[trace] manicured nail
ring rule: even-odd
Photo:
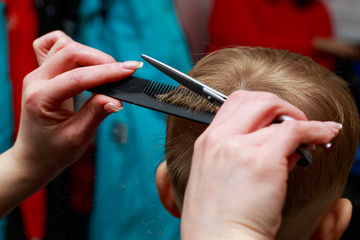
[[[121,65],[123,68],[133,70],[139,69],[143,67],[143,62],[135,61],[125,61],[127,62],[122,62]]]
[[[327,130],[331,135],[333,139],[335,136],[334,132],[330,129],[327,129]]]
[[[328,152],[329,152],[333,149],[334,145],[334,144],[330,142],[331,143],[322,144],[321,147]]]
[[[114,104],[112,103],[108,103],[104,105],[104,110],[110,113],[115,113],[120,111],[123,107],[121,106],[122,107],[118,107]]]
[[[331,128],[328,129],[333,139],[335,136],[334,129],[340,130],[344,127],[343,126],[341,123],[329,121],[325,123]],[[330,142],[329,143],[323,144],[321,146],[322,148],[328,152],[329,152],[334,148],[334,144]]]
[[[281,122],[291,120],[295,120],[295,119],[289,116],[285,115],[282,115],[278,117],[277,121]]]

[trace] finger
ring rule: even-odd
[[[67,42],[69,43],[73,40],[61,31],[54,31],[40,37],[33,42],[33,46],[37,60],[39,64],[40,65],[44,64],[43,63],[47,58],[49,52],[59,41],[63,43]]]
[[[70,131],[78,134],[80,143],[86,143],[95,133],[97,128],[102,121],[111,113],[117,112],[122,109],[122,103],[115,99],[102,95],[95,95],[88,100],[72,117],[68,123],[70,127]],[[109,107],[109,104],[113,106],[111,110]]]
[[[98,50],[81,44],[76,42],[71,43],[62,48],[59,46],[64,43],[59,43],[58,48],[61,48],[58,52],[57,52],[47,61],[41,66],[42,78],[46,79],[50,79],[58,75],[71,70],[78,67],[97,65],[117,62],[109,55],[102,52]]]
[[[275,134],[276,142],[278,142],[274,144],[291,144],[295,147],[300,144],[321,144],[331,142],[339,133],[341,128],[341,124],[333,122],[307,121],[287,121],[279,124],[278,133],[283,132],[283,134]]]
[[[305,114],[297,108],[289,103],[284,101],[272,93],[260,92],[238,91],[230,95],[227,100],[219,110],[209,128],[210,129],[221,127],[220,134],[228,135],[229,134],[248,133],[269,125],[280,115],[287,115],[297,119],[306,120]]]
[[[50,59],[58,52],[62,49],[71,44],[75,43],[72,39],[66,36],[67,37],[65,37],[58,39],[48,51],[43,59],[41,64],[42,64]]]
[[[289,158],[301,144],[321,144],[325,143],[330,142],[339,134],[341,127],[338,123],[330,122],[308,121],[286,121],[282,123],[274,125],[268,128],[271,130],[265,139],[263,139],[263,143],[265,147],[265,151],[269,152],[271,154],[276,158],[284,157]]]
[[[123,79],[130,76],[135,72],[135,68],[127,68],[129,63],[138,64],[142,65],[138,62],[126,62],[122,63],[115,63],[86,67],[78,68],[60,75],[51,80],[46,83],[48,102],[54,106],[60,104],[66,99],[74,96],[88,89],[104,83],[116,81]]]

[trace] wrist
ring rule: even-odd
[[[199,226],[199,224],[188,224],[182,221],[181,226],[181,239],[190,240],[196,240],[200,239],[215,240],[223,239],[230,240],[239,240],[237,239],[246,240],[271,240],[275,239],[275,234],[266,234],[255,230],[250,227],[247,227],[239,224],[235,224],[232,228],[230,222],[227,226],[221,227],[220,225],[212,226],[203,225],[205,226]]]
[[[207,229],[203,232],[183,233],[183,231],[182,230],[181,239],[184,240],[197,240],[199,239],[216,240],[222,239],[227,240],[240,240],[238,239],[245,240],[272,240],[275,238],[270,238],[255,234],[246,232],[247,231],[241,232],[242,231],[231,232],[224,232],[216,234],[212,233],[214,232],[209,232],[209,229]]]
[[[14,174],[13,175],[27,183],[30,187],[32,185],[41,187],[49,182],[54,178],[60,174],[64,169],[57,166],[53,166],[49,164],[44,164],[49,161],[40,159],[36,156],[23,152],[21,146],[19,148],[16,144],[6,152],[6,159],[3,161],[7,161],[8,169],[10,171]]]
[[[20,203],[50,181],[62,171],[55,171],[48,173],[42,170],[40,171],[36,166],[32,169],[33,165],[27,163],[26,159],[19,159],[19,155],[16,150],[14,147],[0,155],[0,197],[1,201],[0,208],[0,218],[3,217]]]

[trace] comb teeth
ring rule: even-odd
[[[198,98],[199,96],[201,100],[202,99],[201,96],[194,92],[189,89],[182,87],[176,87],[178,88],[173,87],[169,89],[163,89],[165,90],[160,89],[159,93],[155,95],[157,98],[164,102],[172,102],[172,100],[171,99],[179,97],[184,98],[191,99],[200,99]]]
[[[192,91],[188,89],[184,88],[177,88],[175,92],[171,95],[179,95],[185,97],[195,97],[199,96],[199,95]]]
[[[166,93],[175,89],[176,87],[173,86],[168,84],[155,82],[151,81],[146,87],[143,92],[145,94],[151,97],[155,97],[154,98],[158,95]]]
[[[191,110],[195,111],[199,111],[210,114],[214,114],[218,108],[218,107],[213,104],[204,98],[200,95],[194,92],[187,88],[181,86],[177,87],[168,84],[151,81],[144,89],[142,93],[152,98],[154,98],[163,103],[169,103],[173,105],[176,105],[180,107],[185,107]],[[198,103],[201,107],[199,108],[195,106],[190,107],[187,103],[191,103],[189,102]]]

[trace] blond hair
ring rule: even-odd
[[[344,190],[354,157],[359,137],[359,121],[356,106],[345,81],[313,61],[309,58],[283,50],[276,50],[258,47],[254,48],[237,47],[237,48],[222,49],[207,56],[200,60],[189,73],[189,75],[227,95],[236,90],[262,91],[271,92],[301,109],[306,115],[309,120],[334,121],[342,123],[343,128],[340,134],[334,141],[334,147],[330,153],[318,147],[311,150],[314,160],[312,165],[306,168],[296,167],[289,176],[287,197],[283,211],[283,225],[287,228],[297,228],[292,226],[286,226],[286,221],[291,222],[299,216],[307,219],[305,225],[309,228],[311,222],[318,221],[318,219],[335,199],[339,198]],[[205,129],[205,125],[171,116],[167,117],[166,157],[169,176],[179,208],[181,209],[190,169],[194,143],[196,139]],[[210,107],[206,103],[182,97],[168,98],[176,104],[185,105],[198,110],[217,111],[215,107]],[[299,224],[298,228],[305,227],[303,224]]]

